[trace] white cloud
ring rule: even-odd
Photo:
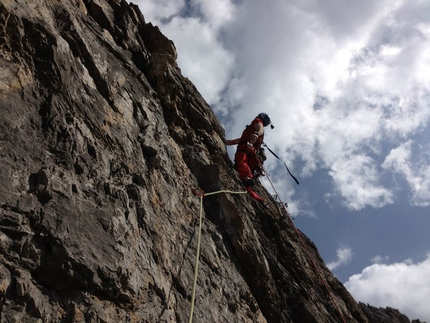
[[[208,23],[198,18],[185,18],[175,17],[171,21],[163,30],[171,39],[178,39],[175,43],[178,53],[178,63],[182,70],[184,75],[192,80],[209,104],[215,104],[221,101],[221,94],[230,78],[235,63],[234,56],[224,48],[222,44],[217,40],[217,34]],[[190,35],[186,38],[182,35]]]
[[[178,54],[178,64],[186,77],[190,78],[200,92],[209,104],[218,104],[221,100],[221,94],[230,80],[235,63],[233,54],[227,51],[219,38],[220,28],[234,17],[234,7],[229,0],[217,1],[197,0],[191,1],[187,8],[185,1],[165,0],[161,2],[153,0],[144,1],[136,0],[147,21],[160,26],[161,32],[174,41]]]
[[[334,270],[340,266],[348,264],[351,260],[353,255],[352,250],[348,247],[340,247],[342,248],[338,248],[336,252],[337,256],[337,260],[329,263],[328,262],[327,266],[330,270]]]
[[[424,146],[418,146],[416,149],[420,150],[420,152],[413,153],[413,140],[408,141],[395,149],[392,149],[382,165],[383,168],[387,169],[399,174],[403,175],[410,187],[412,195],[411,203],[420,206],[430,206],[430,162],[429,145]],[[415,156],[414,160],[411,159]]]
[[[215,1],[211,0],[192,0],[191,2],[198,8],[201,15],[211,26],[216,28],[221,27],[226,23],[230,21],[234,18],[236,6],[229,0],[219,0]]]
[[[154,24],[159,24],[162,19],[166,19],[176,15],[184,9],[186,0],[138,0],[132,2],[137,4],[144,15],[146,23],[151,22]]]
[[[375,264],[379,264],[388,262],[389,260],[389,256],[382,256],[378,255],[373,258],[372,257],[372,262]]]
[[[427,303],[430,298],[430,277],[428,273],[430,272],[430,254],[424,261],[415,263],[410,260],[406,260],[402,263],[386,264],[374,264],[366,268],[359,274],[352,276],[345,284],[346,287],[356,300],[376,306],[385,307],[389,306],[398,309],[412,319],[418,319],[430,322],[430,308]]]
[[[378,208],[393,202],[393,196],[391,191],[378,184],[378,174],[373,162],[368,156],[362,155],[355,155],[346,160],[342,160],[333,163],[331,172],[329,172],[338,188],[340,194],[345,199],[346,207],[352,210],[359,210],[367,206]]]

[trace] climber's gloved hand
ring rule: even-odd
[[[249,153],[254,153],[256,152],[255,148],[252,144],[248,142],[247,144],[247,148]]]

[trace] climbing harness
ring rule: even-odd
[[[196,287],[197,283],[197,279],[199,262],[200,253],[201,237],[202,222],[203,206],[203,197],[222,193],[239,194],[247,194],[247,191],[242,192],[238,192],[227,190],[223,190],[207,193],[206,193],[201,189],[194,189],[193,194],[201,198],[200,199],[199,223],[197,245],[196,256],[194,276],[192,291],[191,305],[189,319],[189,323],[192,323],[194,307]]]

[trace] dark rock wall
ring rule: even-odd
[[[224,132],[213,112],[190,81],[183,77],[177,65],[175,45],[155,27],[146,23],[137,6],[120,0],[0,0],[0,302],[1,322],[188,322],[197,240],[200,198],[193,193],[196,188],[209,192],[223,189],[243,191],[223,145]],[[295,229],[291,222],[280,222],[277,204],[272,200],[268,209],[263,209],[246,195],[223,194],[204,197],[202,241],[194,315],[195,322],[375,322],[364,308],[359,306],[325,266],[312,242]],[[270,201],[270,196],[260,186],[258,192]]]
[[[388,307],[384,309],[382,308],[377,308],[368,304],[360,303],[359,304],[361,308],[371,323],[385,322],[396,323],[411,323],[408,317],[399,312],[399,310]],[[412,323],[421,323],[420,319],[412,320]],[[424,323],[426,322],[421,322]]]

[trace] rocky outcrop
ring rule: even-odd
[[[1,322],[185,322],[189,320],[194,277],[201,199],[203,220],[194,312],[195,322],[376,322],[372,317],[384,310],[369,310],[359,305],[326,267],[313,243],[293,226],[291,221],[279,221],[279,206],[261,186],[256,189],[270,203],[266,210],[244,194],[223,193],[199,197],[199,193],[221,190],[243,191],[224,147],[224,132],[213,112],[190,81],[183,77],[177,65],[175,45],[154,26],[146,22],[138,7],[121,0],[0,0],[0,109],[0,302]]]
[[[411,322],[406,316],[402,314],[397,310],[389,307],[385,308],[377,308],[368,304],[360,303],[359,304],[364,313],[371,323],[373,322],[377,323],[379,322],[402,323],[409,323]],[[412,321],[412,323],[423,323],[418,319]]]

